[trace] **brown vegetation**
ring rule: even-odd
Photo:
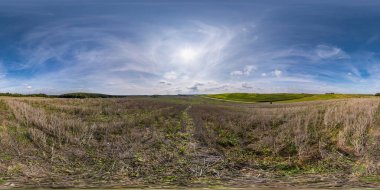
[[[309,173],[316,175],[337,173],[351,179],[359,179],[364,176],[378,176],[380,172],[380,138],[378,118],[379,98],[368,98],[287,104],[238,104],[217,102],[196,97],[150,98],[146,97],[136,98],[94,99],[11,98],[0,99],[0,149],[0,179],[33,184],[54,184],[66,181],[65,185],[112,182],[127,184],[165,183],[186,184],[198,182],[208,182],[223,179],[225,180],[255,174],[268,178]]]

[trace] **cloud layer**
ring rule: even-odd
[[[317,93],[331,92],[352,93],[372,93],[380,91],[378,34],[376,18],[380,18],[380,3],[373,1],[360,2],[356,1],[339,2],[301,1],[280,2],[264,1],[240,1],[217,3],[211,1],[187,3],[183,2],[151,1],[128,2],[116,1],[70,1],[62,2],[40,1],[32,6],[8,1],[0,1],[0,44],[0,91],[27,93],[44,93],[55,94],[78,91],[98,92],[112,94],[171,94],[239,92],[294,92]],[[365,10],[366,14],[356,18],[352,16]]]

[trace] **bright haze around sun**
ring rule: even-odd
[[[195,50],[191,48],[182,48],[184,49],[180,49],[179,54],[181,61],[187,62],[194,61],[197,57],[198,52]]]
[[[240,92],[271,93],[275,92],[318,93],[332,92],[339,93],[374,93],[380,91],[380,11],[380,1],[371,0],[322,1],[318,0],[262,1],[251,0],[221,1],[188,1],[152,0],[148,1],[98,0],[69,0],[61,1],[39,0],[1,0],[0,5],[0,86],[1,92],[58,94],[72,92],[93,92],[109,94],[192,94]]]

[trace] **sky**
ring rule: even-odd
[[[90,92],[125,95],[150,94],[194,94],[239,92],[272,93],[282,92],[289,93],[375,93],[380,91],[380,1],[360,0],[276,0],[241,0],[209,1],[129,0],[0,0],[0,92],[59,94],[73,92]]]

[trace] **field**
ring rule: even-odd
[[[221,94],[203,95],[206,97],[212,98],[229,101],[250,102],[302,102],[307,101],[326,100],[333,99],[352,98],[356,98],[369,97],[373,95],[353,94],[294,94],[286,93],[266,94],[244,93],[224,93],[226,94]]]
[[[380,98],[372,96],[347,95],[347,97],[335,99],[327,98],[317,98],[313,95],[289,95],[279,100],[276,94],[270,99],[273,101],[291,101],[295,99],[320,100],[289,103],[274,103],[248,104],[215,100],[199,96],[176,96],[70,99],[62,98],[16,97],[0,97],[0,187],[14,185],[18,187],[38,186],[47,187],[84,187],[99,186],[110,187],[151,185],[224,186],[249,186],[253,184],[266,187],[375,187],[380,185],[380,147],[379,108]],[[258,96],[254,101],[263,101],[268,99]]]

